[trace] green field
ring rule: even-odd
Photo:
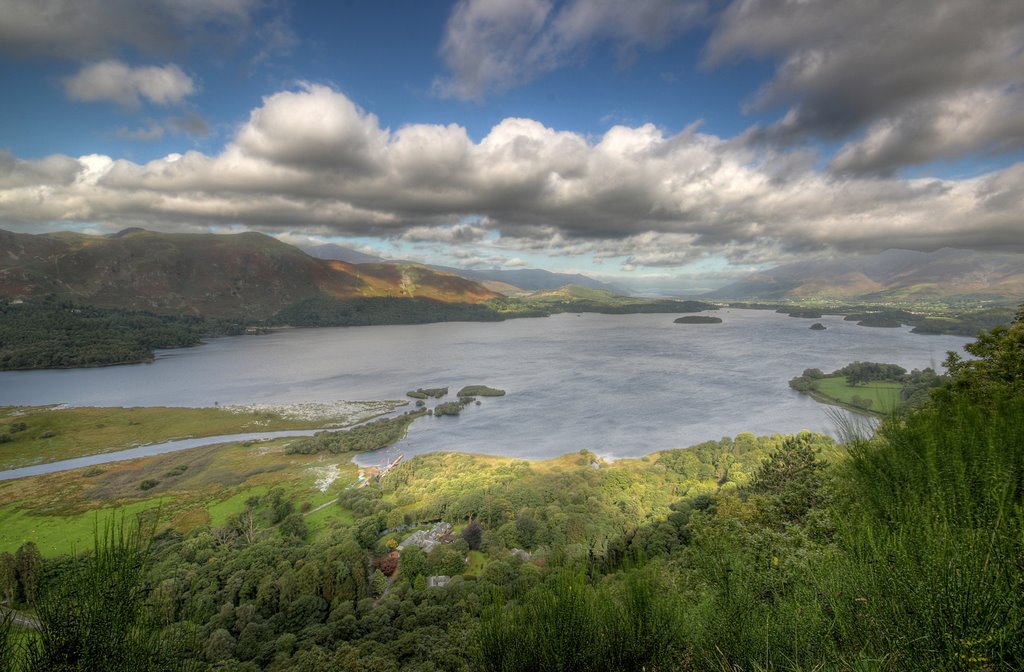
[[[26,541],[33,540],[47,558],[92,546],[94,527],[115,514],[133,516],[151,509],[159,515],[158,529],[171,529],[184,533],[205,525],[218,526],[226,523],[231,515],[244,511],[247,501],[279,487],[300,512],[303,507],[311,511],[335,499],[342,490],[355,485],[359,469],[351,462],[351,454],[331,455],[290,455],[285,452],[289,439],[276,441],[212,446],[47,475],[0,482],[0,552],[13,552]],[[310,514],[307,521],[311,538],[337,524],[349,524],[353,519],[350,511],[331,505]],[[149,479],[159,483],[143,491],[140,484]]]
[[[902,384],[894,382],[874,382],[863,385],[849,386],[845,376],[830,376],[816,380],[817,386],[817,391],[821,396],[836,400],[844,404],[856,406],[854,397],[872,400],[869,407],[871,411],[885,414],[894,410],[899,403]]]
[[[125,449],[149,443],[158,443],[179,438],[216,436],[235,433],[344,426],[348,424],[393,410],[400,402],[357,402],[339,407],[338,413],[315,415],[283,410],[159,407],[124,408],[0,407],[0,434],[11,439],[0,444],[0,470],[9,469]],[[10,431],[18,424],[26,427],[19,431]]]

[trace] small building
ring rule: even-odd
[[[510,553],[514,556],[519,558],[525,562],[530,562],[533,558],[532,554],[524,550],[516,548],[511,548]]]
[[[450,544],[453,540],[453,529],[451,524],[444,522],[438,522],[429,530],[422,530],[415,532],[400,543],[396,549],[401,550],[411,545],[418,546],[428,553],[440,544]]]
[[[425,583],[426,587],[446,587],[450,583],[451,577],[449,576],[439,575],[437,576],[431,576],[426,578]]]

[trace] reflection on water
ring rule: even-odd
[[[266,335],[215,339],[203,347],[160,352],[154,364],[89,369],[0,373],[0,405],[72,404],[118,406],[200,406],[268,402],[399,399],[411,388],[449,386],[453,392],[465,384],[486,384],[507,390],[508,394],[465,409],[460,417],[424,418],[416,422],[397,450],[407,456],[438,450],[473,452],[540,458],[586,449],[613,457],[633,456],[749,431],[759,434],[831,429],[823,406],[788,389],[787,381],[811,366],[829,371],[856,360],[893,362],[909,369],[940,364],[947,350],[960,350],[968,338],[913,335],[906,329],[862,328],[835,315],[816,320],[792,318],[767,311],[719,310],[723,324],[683,325],[671,322],[677,315],[567,315],[493,323],[448,323],[427,325],[289,330]],[[814,321],[825,323],[827,331],[809,330]],[[366,455],[359,462],[377,461],[379,456]]]

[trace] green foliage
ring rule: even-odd
[[[899,669],[1020,669],[1024,662],[1024,594],[1020,589],[1024,574],[1020,561],[1020,544],[1024,531],[1024,398],[997,398],[978,406],[967,397],[954,397],[911,413],[905,420],[884,425],[881,440],[854,446],[847,474],[849,491],[840,526],[845,554],[839,556],[831,573],[835,584],[833,603],[843,635]]]
[[[458,397],[472,397],[476,396],[493,397],[504,396],[506,391],[499,389],[490,387],[483,385],[470,385],[462,388],[457,394]]]
[[[0,370],[95,366],[152,361],[153,349],[194,346],[199,344],[204,336],[241,333],[242,328],[238,324],[191,317],[160,316],[142,312],[92,307],[53,297],[16,305],[0,299]]]
[[[43,569],[43,561],[40,553],[35,543],[28,541],[18,548],[14,556],[15,567],[20,593],[25,603],[34,604],[37,598]]]
[[[380,569],[375,569],[370,579],[371,589],[374,596],[381,596],[387,588],[388,584],[388,579]]]
[[[286,452],[290,454],[311,454],[325,452],[336,454],[347,452],[358,452],[375,450],[391,445],[405,436],[408,426],[417,418],[423,415],[424,411],[414,411],[392,418],[385,418],[354,427],[348,430],[318,432],[311,437],[295,440],[287,446]]]
[[[435,406],[433,410],[435,416],[443,416],[448,415],[455,416],[459,415],[464,406],[464,404],[460,402],[445,402]]]
[[[541,585],[517,596],[511,604],[499,599],[483,611],[474,650],[476,661],[481,669],[499,672],[544,670],[561,671],[579,670],[610,671],[674,669],[683,662],[682,609],[678,594],[662,583],[661,577],[652,572],[632,572],[615,588],[590,585],[580,573],[558,572]]]
[[[785,522],[801,522],[809,511],[820,506],[823,497],[822,488],[823,483],[822,472],[824,465],[817,459],[820,449],[815,443],[814,436],[808,433],[785,439],[781,447],[773,453],[754,475],[749,486],[750,492],[769,496],[771,506]]]
[[[861,385],[875,381],[902,382],[907,371],[897,365],[872,362],[862,362],[856,361],[830,374],[845,376],[848,385],[852,386]]]
[[[451,303],[423,298],[366,297],[342,300],[318,298],[307,300],[282,309],[272,319],[273,324],[310,327],[321,326],[360,326],[398,324],[417,324],[452,321],[500,321],[506,318],[488,306],[479,304]]]
[[[977,403],[984,403],[989,399],[1024,394],[1024,304],[1021,305],[1010,327],[998,326],[987,332],[982,331],[975,342],[965,346],[965,350],[978,359],[966,360],[955,353],[950,352],[945,364],[954,383],[949,387],[949,392],[967,396]]]
[[[153,488],[159,485],[160,481],[156,479],[145,479],[139,484],[139,489],[145,491]]]
[[[430,398],[442,398],[448,394],[448,390],[447,386],[442,388],[418,388],[417,390],[407,392],[406,395],[412,398],[423,400]]]
[[[0,672],[9,672],[14,670],[14,661],[17,654],[14,632],[14,614],[0,607]]]
[[[293,513],[284,518],[280,523],[279,530],[282,537],[295,540],[304,541],[308,536],[308,528],[301,514]]]
[[[184,642],[161,632],[147,603],[143,575],[149,556],[149,546],[138,528],[126,529],[123,521],[120,525],[108,524],[102,532],[97,531],[95,546],[91,554],[74,559],[60,574],[36,606],[40,627],[37,637],[29,642],[23,668],[25,672],[60,670],[108,670],[112,672],[170,671],[197,669],[181,652],[179,645]]]

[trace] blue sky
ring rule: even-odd
[[[743,0],[460,0],[456,2],[289,2],[285,0],[0,0],[0,227],[31,233],[70,229],[108,233],[132,225],[170,231],[260,230],[294,243],[333,241],[389,256],[460,266],[537,267],[585,272],[638,285],[709,287],[756,268],[807,257],[948,246],[1020,251],[1024,248],[1024,5],[990,0]]]

